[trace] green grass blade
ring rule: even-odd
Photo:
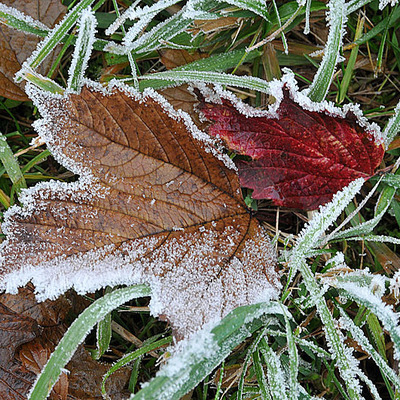
[[[362,7],[374,0],[351,0],[347,5],[347,13],[348,15],[356,11]]]
[[[135,393],[135,387],[136,387],[139,375],[139,371],[142,358],[143,357],[139,357],[133,362],[131,375],[129,383],[128,389],[130,393]]]
[[[400,131],[400,102],[399,102],[396,107],[394,111],[394,115],[390,118],[383,131],[384,142],[385,144],[386,149],[388,148],[390,144],[396,136]]]
[[[339,88],[339,95],[337,101],[338,103],[342,103],[346,97],[353,73],[359,49],[359,45],[355,45],[351,52],[350,56],[348,60],[345,72]],[[361,35],[364,27],[365,17],[360,18],[357,24],[355,35],[355,42]]]
[[[169,359],[167,364],[161,369],[154,379],[135,395],[131,396],[132,400],[178,400],[206,377],[228,356],[230,352],[246,338],[262,326],[262,322],[258,319],[262,314],[281,312],[280,308],[275,303],[271,302],[240,307],[232,311],[213,328],[206,328],[194,335]]]
[[[7,210],[10,206],[11,205],[10,198],[1,188],[0,190],[0,202],[4,207]]]
[[[311,6],[312,0],[306,0],[305,23],[304,34],[307,35],[310,33],[310,20]]]
[[[111,340],[112,335],[111,322],[111,313],[108,313],[97,325],[97,348],[95,352],[92,352],[92,356],[94,359],[98,359],[108,350]]]
[[[352,366],[352,361],[348,357],[348,352],[338,331],[334,320],[326,303],[321,291],[321,287],[317,282],[311,269],[305,261],[310,250],[318,246],[321,238],[325,233],[327,229],[338,217],[350,202],[355,195],[360,190],[364,180],[361,178],[354,181],[341,191],[334,195],[332,201],[325,206],[320,208],[320,210],[301,233],[297,242],[292,252],[290,259],[289,266],[300,271],[312,300],[316,307],[325,328],[326,337],[331,349],[333,357],[346,384],[350,399],[360,399],[360,390],[358,382],[355,378]]]
[[[119,306],[134,298],[150,296],[151,292],[149,287],[144,285],[137,285],[116,290],[97,300],[86,309],[79,316],[71,325],[57,346],[35,383],[28,397],[31,400],[45,400],[56,382],[64,367],[72,357],[77,347],[84,339],[96,323],[103,319],[105,315]]]
[[[237,50],[231,52],[213,55],[207,58],[201,59],[176,68],[170,71],[183,71],[190,70],[195,71],[222,72],[228,69],[233,68],[239,63],[251,61],[261,55],[261,52],[256,50],[248,53],[244,50]],[[142,80],[139,85],[141,91],[148,87],[156,89],[164,88],[172,85],[171,81],[163,80],[151,81]]]
[[[178,83],[182,82],[186,83],[193,82],[200,82],[241,87],[266,93],[270,93],[270,86],[268,82],[259,78],[248,76],[237,76],[214,72],[198,71],[188,71],[169,71],[145,75],[138,79],[144,79],[156,82],[160,80],[169,81],[172,83]]]
[[[158,24],[149,31],[144,34],[138,39],[128,45],[120,45],[113,43],[111,43],[106,46],[105,51],[117,54],[127,54],[132,51],[138,54],[150,52],[165,47],[165,43],[170,41],[180,33],[184,32],[192,23],[194,19],[190,16],[186,16],[187,6],[185,6],[177,13],[165,21]],[[201,0],[196,3],[196,7],[201,7],[202,12],[206,12],[218,4],[216,1],[210,0]]]
[[[288,400],[285,389],[286,387],[284,379],[285,375],[283,370],[281,364],[280,360],[278,356],[270,347],[264,337],[260,342],[259,349],[262,357],[267,366],[267,373],[269,385],[273,400]]]
[[[383,235],[367,235],[365,236],[356,236],[348,238],[345,240],[349,240],[360,241],[362,240],[367,241],[381,243],[385,243],[400,244],[400,239],[389,236]]]
[[[132,5],[132,14],[131,12],[132,19],[138,19],[138,21],[127,31],[125,36],[123,39],[123,44],[128,45],[133,42],[136,38],[147,26],[154,18],[156,15],[166,8],[174,5],[181,0],[164,0],[155,3],[149,6],[142,7],[135,7],[135,4]],[[126,12],[128,12],[129,8]]]
[[[400,176],[398,175],[391,174],[387,174],[382,177],[382,182],[396,189],[400,189]]]
[[[39,21],[35,20],[13,8],[4,5],[0,3],[0,22],[10,27],[26,33],[35,35],[41,37],[45,38],[49,35],[50,29]],[[97,50],[102,51],[109,42],[101,39],[97,39],[94,43],[94,49]],[[78,38],[72,35],[65,35],[60,42],[63,43],[74,44]]]
[[[26,164],[24,166],[22,169],[22,173],[26,173],[37,164],[52,154],[50,152],[49,150],[44,150],[36,156]]]
[[[247,353],[244,361],[242,364],[242,371],[238,385],[237,398],[237,400],[242,400],[243,398],[243,393],[245,380],[247,373],[249,367],[251,363],[253,353],[255,352],[259,344],[260,340],[264,337],[266,328],[263,328],[251,345],[247,350]]]
[[[214,398],[215,400],[219,400],[220,394],[221,391],[224,374],[225,366],[225,362],[223,361],[219,370],[220,377],[219,378],[217,386],[216,393]]]
[[[365,307],[375,314],[383,324],[384,328],[388,331],[392,339],[394,345],[395,353],[400,355],[400,329],[398,321],[400,317],[386,304],[377,296],[373,294],[370,288],[364,286],[362,287],[351,282],[342,281],[338,279],[336,285],[335,285],[345,297],[352,300]]]
[[[367,320],[368,327],[371,333],[377,349],[380,355],[387,361],[386,358],[386,353],[385,338],[383,330],[380,324],[378,318],[374,315],[375,314],[369,313]]]
[[[26,182],[19,165],[17,160],[14,155],[9,145],[8,145],[6,137],[0,133],[0,160],[6,170],[9,177],[14,185],[14,190],[19,194],[20,190],[27,187]]]
[[[79,31],[69,71],[69,77],[67,85],[70,90],[75,93],[79,93],[83,83],[84,74],[94,45],[97,22],[93,12],[86,8],[82,13],[79,25]]]
[[[95,0],[83,0],[76,5],[63,19],[48,35],[43,41],[39,43],[34,53],[27,59],[23,65],[23,67],[31,68],[33,69],[37,68],[50,53],[63,39],[64,37],[77,21],[80,16],[82,11],[91,5]]]
[[[355,400],[361,400],[361,389],[355,373],[356,372],[353,366],[356,361],[351,358],[341,335],[324,298],[323,295],[321,297],[322,290],[320,286],[316,281],[311,269],[304,260],[301,259],[299,269],[304,279],[304,281],[316,307],[324,327],[325,335],[335,363],[338,368],[347,388],[347,392],[350,399]]]
[[[394,26],[398,24],[398,21],[400,17],[400,8],[396,7],[390,15],[386,17],[367,32],[363,36],[356,40],[354,44],[360,45],[365,43],[369,41],[383,31]]]
[[[96,360],[100,358],[108,349],[111,341],[112,335],[112,316],[109,312],[102,320],[97,323],[96,337],[97,345],[96,349],[91,351],[92,358],[96,359]],[[105,293],[112,293],[112,289],[109,287],[105,288]]]
[[[55,94],[63,94],[66,89],[63,88],[51,79],[42,75],[31,69],[24,68],[18,72],[19,76],[29,82],[40,88],[45,91]]]
[[[267,13],[267,8],[265,2],[261,0],[224,0],[223,3],[227,3],[235,6],[242,9],[251,11],[255,14],[260,16],[266,20],[266,21],[270,21],[270,17],[268,11]]]
[[[268,384],[260,357],[259,350],[258,350],[253,353],[252,358],[253,356],[253,363],[255,370],[257,380],[260,390],[261,399],[264,400],[272,400],[272,399],[269,392]]]
[[[127,45],[118,45],[114,43],[110,43],[104,50],[117,54],[127,54],[134,50],[136,54],[150,52],[166,46],[162,44],[172,39],[173,37],[182,32],[189,27],[193,20],[191,19],[183,17],[184,10],[182,10],[165,21],[157,25],[152,29],[144,34],[137,40]]]
[[[160,347],[172,343],[172,337],[171,336],[164,338],[157,341],[144,344],[142,347],[132,352],[125,355],[112,366],[107,372],[104,376],[102,381],[101,390],[103,395],[106,395],[106,386],[105,388],[106,381],[111,375],[119,369],[128,364],[140,358],[147,353],[151,352]]]
[[[351,183],[341,191],[334,195],[334,197],[331,202],[321,208],[319,212],[313,217],[308,226],[306,226],[300,234],[298,241],[293,250],[292,257],[292,261],[295,265],[298,260],[304,260],[307,256],[308,252],[314,248],[318,247],[321,238],[325,233],[329,226],[335,221],[357,193],[359,192],[364,182],[364,178],[359,178]]]
[[[283,314],[285,321],[286,334],[289,357],[289,398],[292,400],[297,400],[298,396],[298,378],[299,362],[299,358],[296,344],[294,338],[293,332],[292,331],[287,313],[284,312]]]
[[[288,47],[286,37],[284,31],[282,28],[281,16],[280,18],[279,10],[276,4],[275,0],[272,0],[273,5],[275,12],[275,13],[279,28],[279,30],[283,31],[281,33],[281,37],[284,50],[285,54],[288,54]],[[298,11],[299,12],[301,8],[301,6],[300,5]],[[298,13],[294,13],[294,15],[296,14]]]
[[[395,387],[397,391],[400,391],[400,378],[397,374],[393,369],[389,367],[386,360],[378,353],[365,336],[362,330],[354,324],[354,323],[347,315],[339,306],[339,310],[341,314],[341,320],[346,328],[357,342],[370,356],[374,361],[379,368],[382,373],[392,382]]]
[[[307,94],[310,99],[315,102],[320,102],[324,100],[327,94],[332,81],[340,54],[340,49],[342,45],[342,38],[346,21],[346,8],[347,6],[344,0],[331,0],[328,5],[329,9],[329,14],[328,23],[330,27],[327,42],[324,51],[324,56]]]
[[[333,239],[335,240],[344,238],[348,238],[354,236],[359,236],[369,234],[379,223],[390,206],[396,192],[396,189],[390,186],[386,186],[381,193],[375,207],[374,214],[373,218],[367,221],[361,223],[345,230],[329,235],[329,239]]]
[[[5,5],[0,3],[0,23],[4,24],[12,28],[42,37],[46,36],[50,29],[45,25],[39,21],[35,20],[29,16],[24,14],[16,9]]]

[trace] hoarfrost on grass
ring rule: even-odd
[[[347,315],[343,309],[339,308],[341,316],[339,322],[341,326],[350,332],[352,336],[358,343],[372,358],[376,364],[380,369],[391,381],[395,386],[397,390],[400,390],[400,380],[397,374],[393,369],[388,366],[387,362],[383,358],[374,348],[367,338],[362,330],[357,326],[354,323]]]
[[[49,33],[44,40],[40,41],[35,50],[28,59],[24,62],[22,66],[23,71],[25,66],[28,70],[31,68],[35,69],[41,64],[46,57],[58,44],[62,40],[64,35],[70,30],[78,18],[82,9],[82,2],[77,5],[65,15],[63,19],[57,24],[54,27]],[[16,80],[20,79],[19,73],[16,74]],[[94,0],[87,4],[88,7]]]
[[[25,14],[16,9],[17,8],[10,7],[4,4],[0,3],[0,12],[7,14],[13,17],[17,20],[23,21],[24,22],[31,27],[46,31],[50,30],[46,25],[39,21],[34,19],[28,15]],[[2,19],[0,19],[0,23],[2,23]]]
[[[389,4],[393,7],[397,4],[398,4],[398,0],[380,0],[379,3],[379,9],[382,10]]]
[[[397,271],[393,276],[390,281],[390,287],[389,285],[390,291],[397,300],[398,302],[400,299],[400,271]]]
[[[83,79],[93,47],[95,40],[97,21],[93,11],[88,8],[83,11],[79,23],[79,28],[78,37],[75,46],[70,67],[68,73],[69,76],[67,85],[71,90],[72,93],[79,93],[80,90],[83,84]]]
[[[147,6],[147,5],[142,8],[138,7],[136,8],[132,8],[126,11],[128,14],[128,18],[132,20],[136,19],[140,20],[132,26],[128,31],[126,35],[123,39],[123,43],[128,46],[137,36],[151,21],[158,13],[164,9],[173,5],[179,2],[179,0],[161,0],[151,6]]]
[[[217,19],[220,17],[217,13],[209,12],[210,7],[207,7],[207,0],[189,0],[186,5],[184,9],[183,18],[194,20],[210,20]]]
[[[345,188],[334,195],[332,201],[322,207],[321,205],[319,210],[300,233],[292,255],[292,259],[295,264],[297,264],[296,258],[302,257],[307,257],[307,252],[318,246],[320,240],[328,228],[339,216],[343,210],[353,198],[360,190],[365,181],[362,177],[352,182]]]
[[[190,24],[192,20],[183,17],[185,7],[174,15],[162,22],[158,24],[153,28],[134,41],[126,45],[121,45],[111,42],[103,49],[106,51],[117,54],[127,54],[134,50],[138,53],[143,53],[152,51],[164,47],[163,42],[171,40],[174,37],[185,30]]]
[[[343,289],[343,295],[360,304],[366,307],[376,315],[382,322],[385,329],[389,332],[392,337],[394,348],[394,357],[399,360],[400,357],[400,337],[399,314],[394,312],[391,307],[382,301],[379,295],[380,291],[376,294],[373,291],[371,287],[361,286],[354,282],[342,282],[338,280],[336,286],[339,289]]]
[[[328,11],[326,14],[326,19],[329,30],[327,42],[325,46],[324,55],[317,72],[310,87],[305,91],[310,97],[317,101],[320,101],[324,99],[329,89],[330,84],[333,78],[340,55],[340,47],[342,44],[342,39],[345,32],[345,25],[347,21],[346,10],[346,4],[344,0],[330,0],[328,4]]]

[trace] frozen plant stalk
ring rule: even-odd
[[[315,102],[320,102],[324,100],[327,94],[335,72],[337,64],[339,60],[345,24],[347,20],[346,15],[346,5],[344,0],[331,0],[328,5],[329,11],[326,19],[330,28],[327,42],[324,51],[324,56],[317,72],[307,94],[310,99]]]
[[[79,93],[82,86],[84,74],[94,45],[97,22],[93,12],[89,9],[85,9],[82,13],[79,26],[79,32],[69,72],[68,87],[73,93]]]

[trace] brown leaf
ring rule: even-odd
[[[15,295],[4,293],[0,295],[0,302],[19,315],[29,317],[35,320],[37,324],[43,327],[57,325],[63,322],[71,307],[70,303],[65,296],[61,296],[56,300],[52,301],[48,300],[38,303],[35,297],[33,285],[29,285],[18,290],[18,295]]]
[[[65,367],[69,372],[68,374],[64,373],[60,376],[50,395],[50,399],[59,400],[63,400],[71,397],[84,400],[102,400],[101,383],[103,377],[110,367],[110,365],[100,363],[92,359],[89,353],[88,353],[81,344],[78,348],[70,362]],[[22,346],[19,356],[25,368],[37,375],[44,367],[54,348],[48,340],[39,338]],[[106,385],[107,393],[114,400],[129,398],[129,392],[124,388],[127,386],[131,372],[129,368],[122,368],[117,371],[107,380]]]
[[[68,185],[59,183],[41,184],[26,193],[23,209],[15,208],[9,213],[3,229],[9,236],[3,247],[3,286],[11,272],[13,278],[8,284],[31,279],[43,297],[53,297],[73,286],[81,292],[89,292],[104,285],[128,284],[146,281],[152,286],[152,304],[154,313],[166,315],[180,335],[187,335],[212,319],[220,318],[237,306],[270,299],[277,295],[278,278],[275,272],[275,256],[268,239],[248,210],[242,198],[236,171],[225,166],[230,160],[190,134],[187,125],[192,124],[187,117],[167,112],[168,104],[154,94],[143,99],[124,89],[116,89],[109,95],[85,86],[80,95],[57,98],[32,88],[31,95],[45,118],[36,127],[61,163],[82,176],[80,181]],[[194,131],[195,136],[207,138],[204,134]]]
[[[199,129],[204,130],[208,127],[209,123],[199,119],[199,115],[195,108],[198,104],[198,99],[193,93],[188,90],[188,85],[182,85],[180,86],[164,89],[160,92],[175,109],[179,109],[188,113]]]
[[[72,359],[66,367],[67,370],[71,371],[69,375],[69,393],[78,399],[85,400],[102,400],[101,389],[101,384],[103,377],[110,367],[110,365],[100,363],[92,359],[89,353],[81,345]],[[123,400],[129,398],[130,393],[125,389],[130,379],[131,371],[129,368],[121,368],[111,375],[106,382],[106,391],[112,400]]]
[[[66,330],[64,320],[72,306],[70,302],[63,296],[54,301],[47,300],[39,304],[34,296],[32,288],[29,284],[27,287],[20,289],[18,295],[0,294],[0,400],[20,400],[25,398],[31,386],[51,355]],[[110,366],[94,361],[86,350],[81,345],[66,368],[70,371],[69,375],[63,373],[53,388],[49,398],[53,400],[80,400],[101,399],[100,388],[101,379]],[[129,368],[123,368],[110,377],[106,387],[113,400],[127,398],[128,394],[124,389],[129,380],[130,372]]]
[[[14,100],[23,101],[29,100],[23,89],[24,84],[15,84],[13,80],[15,73],[19,71],[23,62],[31,55],[42,38],[10,28],[5,25],[0,24],[0,95]],[[60,0],[26,0],[22,1],[14,0],[2,0],[3,4],[15,8],[21,12],[41,22],[49,27],[53,27],[56,23],[65,14],[67,7],[63,6]],[[38,72],[45,75],[49,70],[57,55],[56,50],[44,61],[38,70]]]
[[[207,58],[209,54],[203,54],[199,52],[194,52],[190,53],[186,50],[176,49],[164,49],[159,51],[160,55],[160,59],[163,65],[168,69],[172,69],[180,66],[185,65],[203,58]]]
[[[19,356],[23,365],[27,370],[32,372],[36,375],[38,375],[44,367],[48,360],[54,348],[49,347],[49,344],[39,338],[38,339],[29,343],[25,344],[19,353]],[[51,400],[66,400],[68,396],[69,379],[67,373],[62,373],[51,391],[49,398]]]
[[[39,328],[35,320],[29,317],[19,315],[0,303],[0,394],[2,400],[20,400],[24,398],[30,387],[34,379],[35,375],[28,371],[21,369],[21,365],[19,361],[14,358],[16,350],[19,346],[36,338],[39,334]]]
[[[0,356],[1,364],[3,365],[8,362],[14,357],[15,349],[22,344],[32,340],[39,334],[38,324],[31,318],[20,315],[14,312],[2,304],[0,302]]]

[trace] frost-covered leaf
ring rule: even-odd
[[[351,111],[343,112],[328,103],[320,105],[305,100],[300,93],[284,89],[283,98],[275,112],[258,112],[244,107],[231,99],[224,99],[221,105],[202,102],[200,108],[206,117],[214,122],[208,132],[213,136],[222,138],[229,149],[251,157],[251,161],[236,160],[242,186],[254,189],[253,199],[272,199],[276,205],[311,210],[331,200],[333,195],[354,180],[360,178],[368,179],[381,162],[384,152],[384,146],[371,127],[361,120]]]
[[[24,101],[29,100],[20,84],[15,84],[13,80],[14,74],[20,70],[22,64],[31,54],[41,39],[34,35],[24,33],[0,24],[0,95],[15,100]],[[27,0],[23,1],[7,0],[1,0],[4,5],[12,7],[51,28],[66,12],[66,7],[62,4],[60,0]],[[57,55],[53,53],[39,69],[40,73],[45,75],[50,68]]]
[[[10,208],[2,229],[9,237],[2,246],[1,287],[12,291],[32,279],[40,298],[53,298],[72,286],[79,292],[90,292],[103,286],[147,282],[152,286],[152,312],[167,317],[179,334],[186,335],[196,330],[209,320],[221,318],[235,307],[276,297],[279,284],[275,269],[275,257],[269,241],[246,207],[241,195],[238,179],[229,158],[219,153],[210,145],[208,136],[197,130],[186,114],[175,112],[163,98],[149,90],[144,97],[124,87],[117,87],[107,92],[85,85],[80,95],[55,96],[30,87],[30,95],[44,118],[34,126],[60,162],[82,177],[75,183],[42,183],[27,191],[22,198],[23,207]]]

